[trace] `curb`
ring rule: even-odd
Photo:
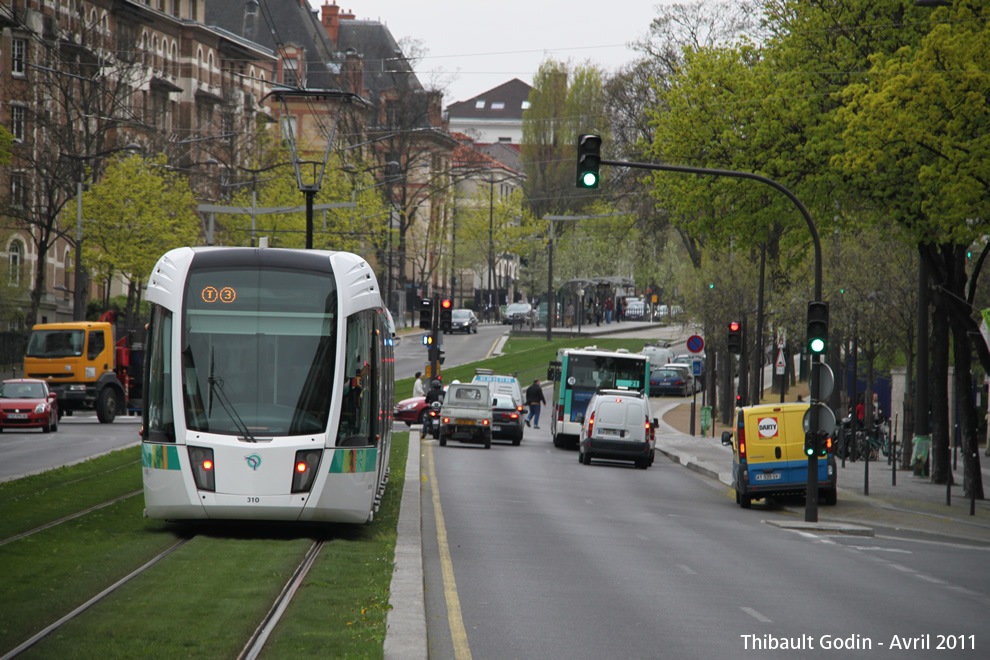
[[[390,587],[389,602],[391,606],[386,618],[386,632],[383,649],[385,660],[426,660],[428,656],[422,545],[420,485],[420,462],[421,450],[419,434],[409,432],[409,447],[405,469],[405,477],[398,522],[393,575]]]

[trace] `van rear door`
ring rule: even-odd
[[[645,442],[645,414],[642,402],[610,399],[606,396],[604,400],[600,402],[596,411],[594,436],[634,442]]]

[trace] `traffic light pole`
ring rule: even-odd
[[[438,378],[440,375],[440,354],[441,350],[442,336],[439,330],[439,305],[433,305],[433,311],[431,328],[430,333],[434,339],[433,343],[428,347],[428,358],[430,365],[431,378]]]
[[[815,253],[815,281],[814,302],[822,301],[822,250],[817,227],[803,203],[788,189],[779,183],[767,177],[748,172],[661,164],[632,162],[602,159],[599,164],[603,165],[711,176],[754,180],[769,185],[786,196],[795,205],[806,221],[813,241]],[[818,522],[817,499],[817,476],[818,468],[817,454],[808,458],[808,475],[806,501],[805,522]],[[820,400],[818,377],[819,355],[812,355],[810,393],[811,405],[815,406]],[[819,429],[818,415],[812,414],[809,421],[809,431],[817,436]]]

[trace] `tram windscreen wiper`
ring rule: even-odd
[[[232,420],[237,428],[244,435],[243,439],[251,443],[258,442],[239,416],[231,403],[223,391],[223,379],[215,375],[214,351],[214,347],[210,347],[210,370],[208,378],[209,389],[208,408],[207,414],[209,419],[212,409],[212,404],[214,392],[221,406]]]

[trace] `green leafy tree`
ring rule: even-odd
[[[580,208],[595,196],[590,191],[580,192],[575,187],[575,160],[577,135],[584,133],[602,133],[604,128],[604,77],[601,71],[592,65],[573,66],[550,58],[543,62],[536,74],[529,99],[530,106],[523,114],[523,134],[521,150],[526,178],[524,189],[529,210],[536,218],[551,214],[562,214]]]
[[[970,351],[975,348],[985,371],[990,369],[990,355],[984,342],[969,339],[977,335],[979,322],[972,306],[980,272],[967,273],[966,250],[987,233],[990,142],[986,129],[989,116],[986,91],[990,86],[990,35],[985,27],[989,9],[977,3],[959,2],[930,16],[936,23],[920,41],[910,42],[895,50],[873,54],[869,78],[849,86],[843,97],[845,105],[838,113],[845,148],[833,160],[851,173],[851,181],[862,195],[904,227],[917,243],[933,283],[932,402],[933,477],[938,484],[950,480],[948,422],[949,401],[946,374],[952,352],[958,385],[967,391],[971,377]],[[959,402],[967,492],[983,497],[976,438],[977,415],[974,403],[967,397]]]
[[[161,155],[147,159],[134,155],[111,159],[100,182],[83,194],[84,242],[83,263],[105,283],[104,306],[108,304],[112,280],[119,275],[129,283],[127,317],[129,322],[135,304],[140,301],[139,285],[147,279],[159,257],[170,249],[196,243],[199,231],[199,222],[195,213],[196,202],[185,175],[165,168],[165,157]]]

